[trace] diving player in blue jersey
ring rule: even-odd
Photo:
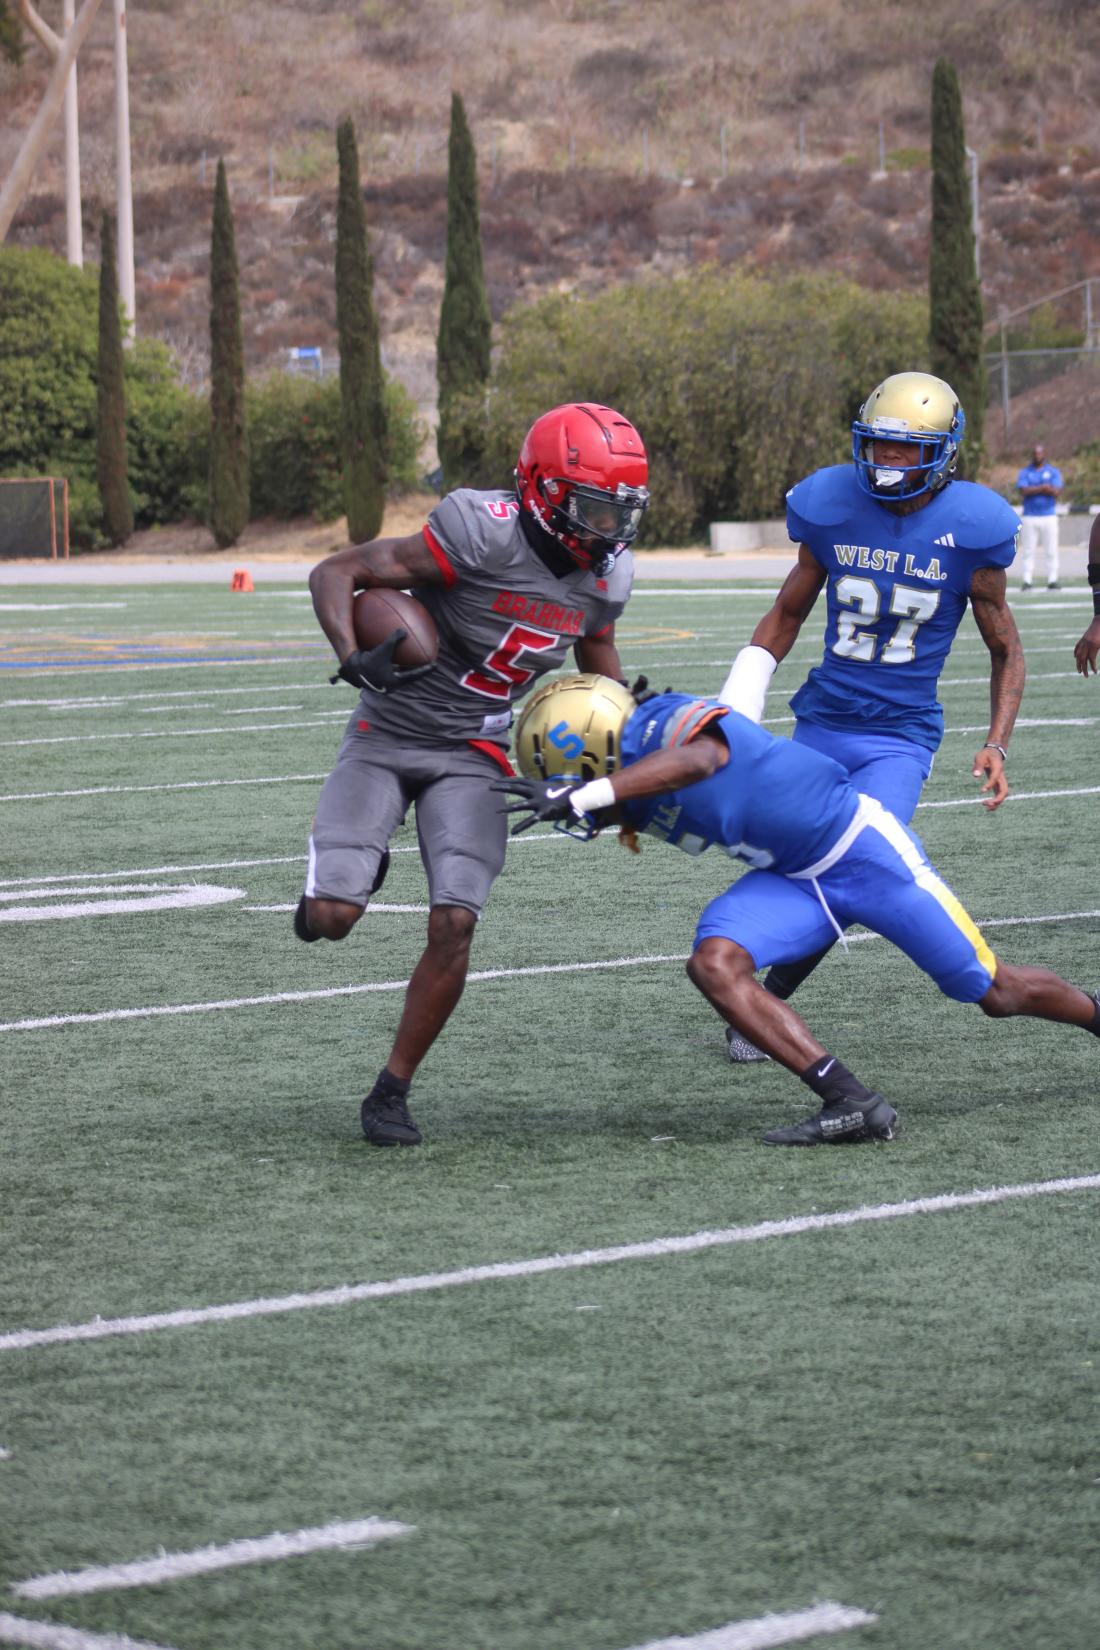
[[[512,834],[541,819],[588,837],[613,819],[695,856],[715,846],[753,867],[706,907],[699,920],[687,974],[725,1021],[797,1076],[818,1096],[822,1106],[812,1117],[764,1135],[768,1144],[798,1146],[891,1139],[896,1131],[897,1111],[822,1046],[788,1003],[756,982],[755,971],[796,961],[857,921],[890,940],[930,976],[947,997],[977,1004],[991,1018],[1026,1015],[1084,1027],[1100,1038],[1100,1001],[1045,970],[1007,965],[996,958],[971,918],[931,865],[918,838],[874,797],[858,791],[840,764],[808,745],[778,738],[716,701],[672,693],[653,696],[633,711],[625,691],[607,678],[589,675],[560,679],[533,696],[516,731],[516,758],[527,778],[497,781],[493,787],[521,798],[504,811],[525,813]]]
[[[978,484],[952,479],[966,422],[952,387],[927,373],[906,372],[889,377],[871,393],[852,427],[852,462],[819,470],[797,484],[787,495],[787,533],[799,546],[798,559],[773,605],[735,661],[718,699],[758,721],[774,668],[789,652],[823,587],[827,604],[823,658],[789,702],[797,717],[793,738],[839,761],[857,786],[908,824],[943,734],[943,713],[936,696],[938,680],[968,604],[991,657],[989,732],[972,765],[991,811],[1009,795],[1004,762],[1026,679],[1022,644],[1007,602],[1007,570],[1015,554],[1020,518],[1000,496]],[[766,989],[787,999],[830,947],[772,971]],[[728,1033],[730,1058],[736,1062],[764,1057],[735,1033]]]

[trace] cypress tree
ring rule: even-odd
[[[219,159],[214,196],[210,275],[211,297],[210,326],[211,361],[209,503],[210,525],[217,545],[223,549],[235,543],[249,518],[249,456],[244,392],[245,384],[238,270],[234,230],[224,162]]]
[[[986,379],[982,347],[983,304],[976,269],[961,94],[955,67],[943,58],[936,63],[932,84],[932,183],[930,273],[930,355],[932,371],[950,383],[960,398],[967,420],[966,438],[960,450],[959,474],[974,479],[981,468]]]
[[[113,219],[105,213],[102,221],[97,370],[97,481],[107,535],[114,546],[123,544],[133,532],[134,520],[128,482],[126,438],[126,412],[122,333],[118,282],[116,233]]]
[[[373,263],[368,242],[354,123],[348,117],[337,128],[339,175],[335,280],[340,363],[342,474],[349,540],[358,543],[376,537],[384,515],[387,468],[387,431],[378,323],[373,304]]]
[[[437,373],[439,418],[438,445],[446,488],[483,481],[485,435],[482,408],[490,370],[491,320],[483,268],[475,149],[461,96],[453,93],[449,145],[447,250],[445,279],[437,346]]]

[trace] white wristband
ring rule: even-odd
[[[611,779],[603,777],[584,784],[571,794],[569,799],[571,808],[579,815],[588,812],[594,812],[611,806],[615,799]]]
[[[766,649],[750,643],[739,652],[733,663],[725,683],[717,697],[720,702],[758,724],[762,716],[767,689],[777,666],[776,658]]]

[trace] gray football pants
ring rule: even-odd
[[[430,905],[457,905],[479,914],[504,864],[508,823],[501,809],[504,799],[488,787],[504,771],[489,756],[465,744],[448,747],[404,745],[379,731],[361,732],[353,727],[344,738],[335,766],[321,790],[310,842],[305,895],[366,906],[381,856],[410,806],[414,805],[421,856],[428,877]]]

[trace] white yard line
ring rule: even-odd
[[[69,711],[86,710],[92,711],[128,705],[145,700],[189,700],[254,695],[256,691],[254,683],[245,686],[183,690],[149,690],[119,694],[69,695],[37,698],[23,697],[0,699],[0,709],[57,709]],[[675,668],[690,664],[692,668],[727,668],[734,650],[731,644],[731,651],[718,658],[697,660],[646,661],[650,669]],[[321,678],[312,681],[278,684],[278,692],[332,691],[326,679]],[[988,686],[988,670],[984,675],[961,678],[941,678],[940,686]],[[1029,673],[1028,681],[1061,680],[1077,676],[1074,669],[1045,673]],[[774,694],[793,691],[796,658],[792,657],[791,682],[787,688],[774,688]],[[807,667],[816,661],[816,653],[806,655],[802,663]],[[700,635],[700,646],[715,639]],[[1066,641],[1076,640],[1067,633]]]
[[[161,1553],[155,1557],[119,1564],[89,1567],[75,1572],[56,1572],[12,1584],[12,1592],[22,1599],[43,1599],[150,1585],[250,1564],[283,1560],[322,1550],[367,1547],[414,1532],[414,1526],[370,1517],[358,1520],[335,1522],[322,1527],[300,1529],[291,1533],[276,1532],[263,1538],[237,1540],[220,1546],[209,1546],[182,1553]]]
[[[99,881],[117,878],[162,875],[191,872],[230,870],[279,865],[300,865],[305,870],[306,854],[301,852],[292,855],[137,868],[99,872],[82,871],[74,873],[7,879],[0,879],[0,888],[22,888],[29,885],[64,884],[80,881]],[[517,846],[534,843],[563,842],[572,840],[561,832],[552,831],[522,836],[514,840]],[[407,854],[420,853],[417,844],[391,846],[390,854]],[[612,844],[616,839],[608,837],[599,839]]]
[[[912,1217],[1100,1188],[1100,1173],[1047,1181],[999,1186],[777,1220],[603,1248],[467,1267],[452,1271],[399,1277],[394,1279],[174,1311],[9,1332],[0,1336],[0,1353],[84,1341],[353,1304],[480,1283],[538,1276],[624,1262],[694,1254],[710,1249]]]
[[[878,1619],[878,1615],[830,1601],[824,1601],[806,1609],[728,1623],[724,1626],[691,1636],[679,1636],[648,1642],[635,1650],[769,1650],[819,1635],[832,1634],[874,1624]]]
[[[288,784],[324,781],[326,774],[313,774],[164,783],[157,784],[104,786],[32,793],[16,793],[0,794],[0,803],[74,798],[101,795],[127,794],[262,785]]]
[[[409,986],[409,979],[395,980],[181,1004],[146,1006],[54,1015],[0,1023],[0,1034],[52,1030],[68,1026],[181,1016],[292,1003],[329,1000],[342,997],[403,991]],[[467,975],[467,984],[506,979],[538,977],[687,962],[688,953],[670,954],[647,954],[621,958],[575,961],[563,963],[473,971]],[[1099,919],[1100,909],[1073,912],[981,920],[978,925],[981,929]],[[845,937],[845,945],[880,939],[879,934],[860,932]]]
[[[63,661],[39,666],[16,667],[0,665],[0,670],[18,671],[19,679],[35,679],[46,675],[56,681],[59,670],[72,670],[75,678],[81,680],[95,675],[190,669],[222,669],[251,670],[264,666],[284,666],[288,664],[316,663],[320,655],[318,651],[296,655],[290,654],[278,657],[260,656],[237,656],[223,659],[175,658],[144,662],[119,662],[114,664],[68,665]]]
[[[381,913],[390,914],[412,914],[417,913],[426,914],[431,910],[428,904],[397,904],[381,903],[371,900],[363,914],[364,918]],[[241,910],[253,913],[289,913],[297,909],[297,901],[292,903],[242,906]]]
[[[106,708],[134,703],[143,700],[171,700],[256,695],[256,684],[228,688],[210,688],[187,690],[146,690],[141,692],[113,695],[64,696],[45,698],[20,698],[0,699],[0,708],[11,709],[59,708],[76,710]],[[312,682],[279,684],[277,691],[284,693],[320,690],[332,691],[326,679],[322,678]]]
[[[0,1644],[23,1646],[31,1650],[171,1650],[171,1647],[152,1644],[148,1641],[139,1641],[123,1635],[95,1633],[58,1624],[35,1622],[0,1612]]]
[[[98,1012],[62,1015],[0,1023],[0,1033],[57,1028],[61,1026],[183,1015],[296,1002],[317,1001],[348,996],[405,991],[409,980],[397,980],[186,1004],[108,1010]],[[684,961],[685,955],[653,955],[471,972],[467,977],[468,984],[491,980],[593,971]]]
[[[1016,721],[1013,732],[1018,734],[1022,730],[1033,730],[1054,727],[1085,727],[1094,726],[1100,718],[1093,716],[1078,717],[1020,718]],[[990,724],[986,721],[981,724],[966,726],[954,726],[945,728],[945,735],[973,735],[986,732]]]
[[[336,719],[345,720],[351,715],[350,709],[345,707],[305,721],[261,723],[187,729],[180,730],[160,729],[60,736],[51,736],[0,741],[0,747],[7,748],[142,739],[237,735],[244,733],[331,726]]]
[[[1010,793],[1005,804],[1033,800],[1095,795],[1100,793],[1100,786],[1066,788],[1043,791]],[[922,802],[918,804],[918,809],[938,809],[983,804],[983,798],[979,795],[973,795],[968,797]]]

